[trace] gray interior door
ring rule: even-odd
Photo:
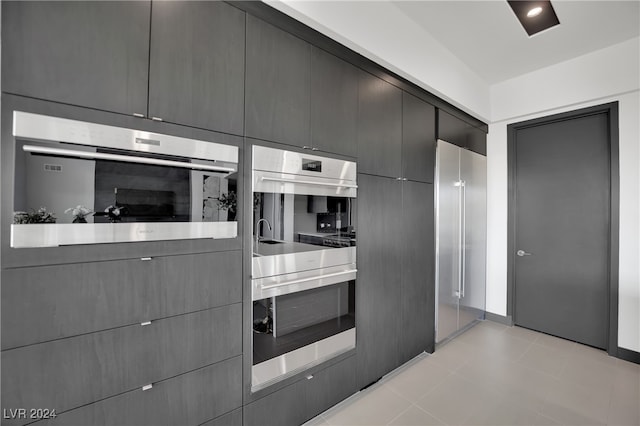
[[[515,256],[514,271],[514,321],[518,325],[601,348],[607,347],[610,231],[610,154],[607,113],[598,113],[517,129],[515,137],[515,204],[515,249],[520,254]]]

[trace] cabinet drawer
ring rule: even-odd
[[[2,350],[40,342],[102,330],[224,305],[241,301],[241,253],[237,251],[190,255],[159,257],[146,261],[138,259],[11,269],[2,270]]]
[[[242,350],[241,341],[241,303],[156,321],[144,326],[134,325],[10,350],[2,352],[2,408],[53,408],[60,412],[162,380],[241,354]]]
[[[303,379],[303,383],[307,409],[305,421],[325,411],[334,405],[355,393],[357,389],[356,384],[356,370],[355,355],[344,360],[312,375],[313,377],[309,379]]]
[[[257,425],[262,426],[272,425],[276,426],[293,425],[299,425],[319,414],[356,392],[356,379],[355,356],[352,356],[333,365],[317,371],[311,370],[298,381],[247,405],[244,408],[244,422],[245,426]]]
[[[142,426],[199,425],[241,406],[242,367],[241,356],[234,358],[154,384],[152,388],[145,391],[138,389],[73,410],[60,414],[55,419],[35,424],[72,426],[113,425],[121,426],[130,425]],[[238,424],[238,414],[234,412],[217,419],[227,424]],[[213,420],[212,425],[220,424]]]

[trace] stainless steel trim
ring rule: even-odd
[[[298,184],[314,185],[332,187],[356,188],[359,187],[355,184],[348,184],[328,182],[318,182],[314,181],[300,180],[285,178],[278,178],[262,176],[261,179],[263,181],[284,182]]]
[[[86,122],[23,112],[14,110],[13,117],[13,133],[15,137],[35,140],[61,142],[90,146],[96,146],[127,150],[171,155],[180,157],[213,160],[237,164],[239,147],[200,140],[196,140],[156,133]],[[161,146],[142,145],[135,143],[137,138],[161,141]]]
[[[256,279],[252,280],[252,301],[303,291],[335,284],[356,279],[357,271],[355,264],[337,266],[315,270],[299,272]]]
[[[232,173],[236,171],[235,168],[176,161],[153,158],[104,153],[55,148],[31,145],[23,145],[23,151],[32,153],[90,159],[94,159],[146,164],[184,168],[196,170],[201,170]]]
[[[466,279],[466,212],[466,182],[462,179],[461,183],[462,201],[460,207],[461,211],[462,225],[461,242],[460,249],[461,253],[460,256],[462,259],[461,280],[462,284],[461,295],[462,299],[465,295]]]
[[[275,284],[267,285],[261,285],[261,288],[264,290],[296,284],[310,281],[329,278],[355,273],[357,272],[357,269],[350,269],[350,270],[328,274],[324,274],[316,276],[304,278],[296,279]]]
[[[306,175],[297,175],[257,170],[253,170],[252,175],[252,188],[253,192],[310,195],[357,198],[357,186],[355,181],[347,180],[319,178]]]
[[[12,224],[10,246],[14,248],[39,247],[52,247],[64,245],[125,242],[209,238],[237,238],[237,222],[133,222],[131,223],[110,223],[64,224]]]
[[[252,150],[253,156],[252,170],[258,170],[328,179],[336,179],[355,182],[357,177],[357,167],[355,162],[341,160],[319,156],[307,153],[301,153],[277,149],[254,145]],[[305,170],[301,169],[305,160],[321,162],[322,166],[321,172]]]
[[[356,263],[356,247],[327,248],[317,249],[318,246],[311,246],[312,250],[292,253],[256,256],[252,258],[252,279],[255,279],[280,275],[321,269],[336,266],[342,266]]]
[[[252,368],[251,391],[254,392],[267,387],[277,382],[301,372],[311,367],[355,348],[356,346],[356,329],[352,328],[341,333],[334,335],[311,344],[255,365]]]

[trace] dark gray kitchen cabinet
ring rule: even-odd
[[[301,379],[258,400],[244,406],[244,426],[297,426],[312,418],[356,392],[356,356],[351,356],[327,367],[316,368],[305,374]]]
[[[152,388],[145,390],[138,388],[58,415],[55,419],[36,424],[57,425],[77,425],[90,426],[125,425],[148,426],[171,426],[175,425],[196,426],[213,419],[220,417],[220,424],[214,420],[211,424],[235,425],[239,417],[238,412],[231,412],[242,405],[242,378],[241,357],[237,356],[172,378],[154,383]]]
[[[482,130],[471,125],[457,117],[440,109],[438,112],[438,139],[440,139],[481,154],[486,156],[486,133]]]
[[[357,254],[358,274],[356,290],[357,362],[358,387],[364,387],[425,350],[433,351],[435,302],[434,295],[433,257],[434,253],[433,184],[358,174],[358,227],[368,231],[359,233]]]
[[[435,280],[434,261],[435,257],[434,224],[434,189],[432,184],[409,181],[402,183],[402,250],[401,269],[402,273],[401,286],[401,323],[400,327],[401,341],[399,347],[401,364],[425,351],[432,353],[435,340],[434,330],[435,312]]]
[[[359,72],[356,67],[320,49],[313,47],[311,57],[311,101],[310,106],[311,128],[311,149],[354,157],[357,155],[357,122],[358,100],[358,82]]]
[[[251,15],[247,15],[246,42],[246,70],[245,135],[249,137],[288,144],[301,147],[310,146],[310,104],[311,46],[306,42],[286,32]]]
[[[400,176],[409,180],[423,182],[433,183],[434,177],[436,134],[436,126],[435,107],[424,101],[406,92],[403,92],[402,123],[402,172]]]
[[[357,257],[358,273],[356,289],[357,365],[357,379],[359,388],[364,387],[400,365],[398,349],[400,342],[399,332],[401,317],[401,284],[402,220],[402,184],[399,180],[358,173],[358,225],[359,231],[358,236]]]
[[[245,13],[227,3],[216,1],[161,1],[153,3],[151,18],[151,36],[149,78],[149,116],[176,123],[234,134],[242,135],[244,122]]]
[[[2,350],[6,349],[163,318],[234,303],[241,302],[241,253],[237,251],[161,257],[9,269],[2,270]]]
[[[361,72],[359,81],[358,130],[357,144],[358,158],[358,172],[397,178],[401,176],[402,114],[402,91],[396,87],[368,73]]]
[[[28,2],[10,1],[2,3],[2,90],[9,93],[127,114],[139,113],[144,114],[147,108],[147,88],[149,59],[150,1],[129,1],[54,2],[44,1]]]
[[[55,407],[59,413],[190,371],[242,354],[242,320],[241,303],[126,327],[123,327],[2,351],[2,381],[3,407]]]
[[[300,380],[290,385],[266,396],[243,407],[243,424],[246,426],[296,426],[306,422],[305,408],[303,390],[303,384]]]

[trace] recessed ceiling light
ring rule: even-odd
[[[527,12],[527,17],[531,18],[540,15],[540,14],[543,10],[543,8],[539,6],[538,6],[531,9]]]
[[[535,34],[557,25],[560,23],[551,3],[550,0],[506,0],[528,35],[531,36]]]

